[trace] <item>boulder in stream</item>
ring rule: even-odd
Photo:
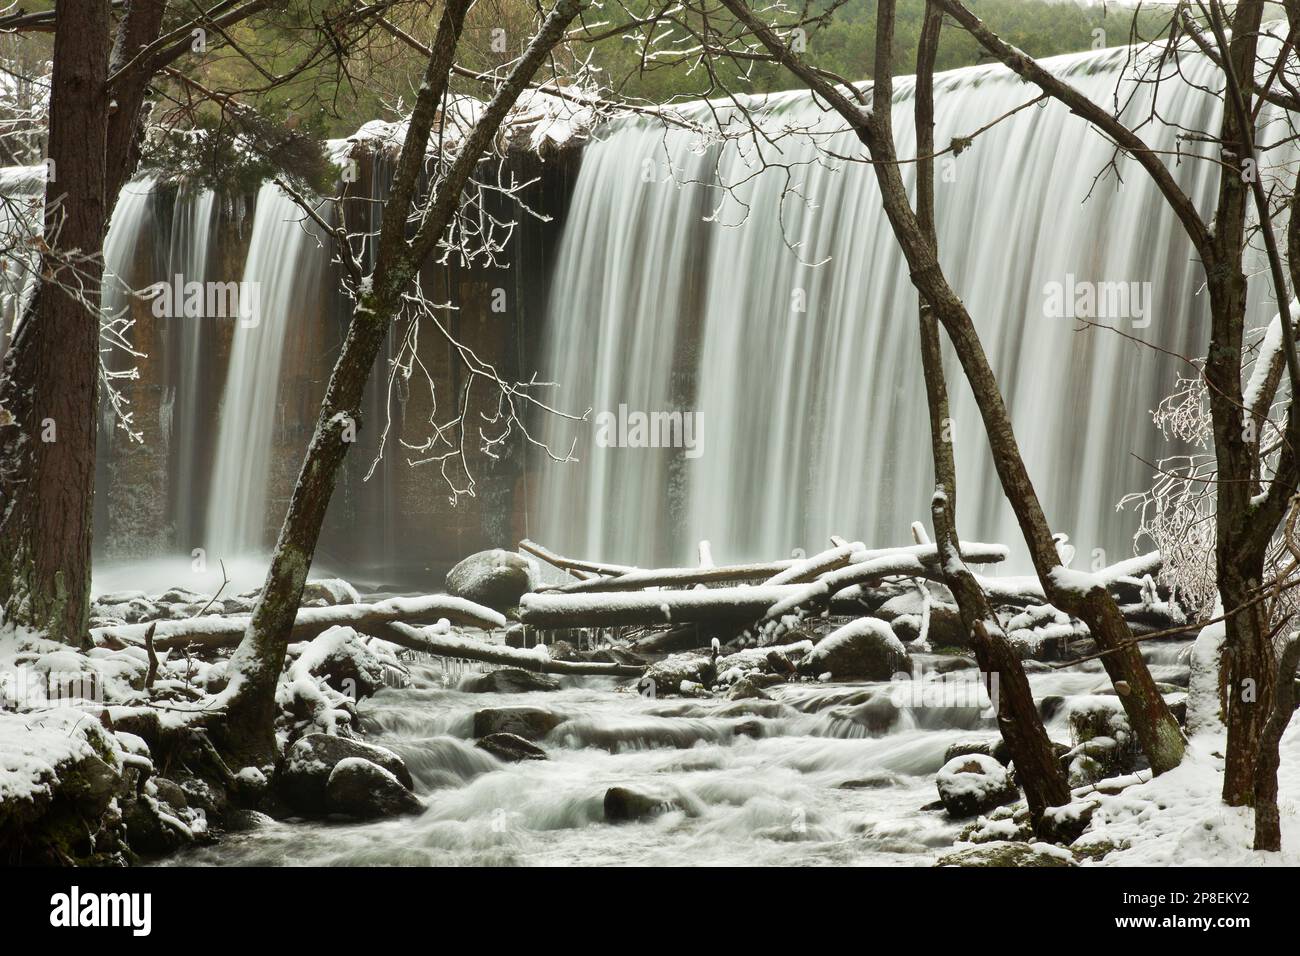
[[[821,640],[799,664],[799,670],[806,675],[818,676],[828,672],[833,680],[855,679],[878,681],[889,680],[893,675],[910,670],[910,659],[907,651],[886,622],[873,618],[859,618],[839,628]]]
[[[1019,797],[1019,792],[1006,769],[993,757],[980,754],[965,754],[948,761],[937,774],[936,784],[940,801],[951,816],[957,818],[970,817],[986,813],[996,807],[1013,802]]]
[[[494,733],[481,738],[475,745],[503,762],[516,762],[533,759],[540,760],[547,759],[546,751],[526,739],[511,733]]]
[[[394,774],[375,763],[361,757],[348,757],[339,761],[330,772],[326,786],[326,805],[329,811],[363,819],[370,819],[423,812],[423,804]]]
[[[329,687],[356,701],[373,695],[386,685],[385,664],[354,628],[336,625],[327,629],[307,644],[298,660],[308,673],[321,678]]]
[[[749,699],[770,700],[770,697],[749,675],[741,677],[730,686],[725,695],[728,700],[744,700]]]
[[[401,758],[390,750],[351,739],[318,733],[302,737],[290,747],[276,776],[276,785],[287,804],[302,813],[321,815],[332,812],[328,804],[326,791],[332,772],[339,762],[346,759],[357,758],[368,761],[384,769],[408,791],[414,788],[413,779]]]
[[[681,808],[672,800],[624,787],[611,787],[604,794],[603,807],[606,821],[612,823],[632,822],[657,816]]]
[[[944,756],[945,765],[959,757],[975,754],[992,757],[1004,766],[1009,765],[1012,759],[1009,747],[1001,737],[984,740],[970,740],[958,741],[950,745],[946,750]]]
[[[538,691],[545,692],[560,690],[560,683],[556,678],[516,668],[507,667],[494,670],[484,674],[468,678],[460,688],[468,692],[514,694]]]
[[[638,688],[643,695],[653,697],[691,693],[694,687],[711,687],[717,677],[717,668],[713,655],[702,653],[681,653],[669,656],[649,667],[638,682]]]
[[[454,566],[445,578],[448,593],[500,611],[518,606],[522,595],[532,589],[534,576],[532,562],[517,553],[500,549],[492,549],[470,555]]]
[[[529,741],[535,741],[545,737],[550,731],[563,722],[564,718],[550,711],[540,708],[522,706],[518,707],[488,708],[475,712],[473,720],[473,737],[482,738],[501,733],[512,734]]]
[[[360,603],[361,599],[355,588],[346,581],[336,578],[308,580],[303,589],[302,601],[303,605],[324,605],[329,606]]]

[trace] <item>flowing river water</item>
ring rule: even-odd
[[[921,809],[936,800],[935,776],[950,745],[997,738],[991,719],[976,707],[931,704],[920,683],[795,683],[768,688],[771,700],[647,699],[613,678],[564,679],[560,691],[502,695],[457,690],[466,678],[437,664],[414,663],[410,687],[384,690],[359,706],[368,741],[386,746],[404,757],[426,809],[421,815],[371,823],[276,821],[171,859],[177,864],[310,865],[864,865],[928,865],[951,846],[969,821],[952,820],[941,810]],[[484,707],[537,706],[568,718],[541,741],[549,759],[505,764],[476,747],[470,736],[475,712]],[[1065,698],[1045,721],[1052,740],[1071,744],[1067,713],[1110,685],[1098,662],[1057,670],[1035,667],[1029,678],[1036,699]],[[604,794],[617,785],[663,799],[674,808],[643,822],[613,824],[604,821]],[[1185,642],[1168,642],[1144,649],[1155,680],[1184,687],[1189,679]],[[936,656],[917,653],[912,661],[923,682],[975,680],[973,668],[936,677]],[[896,693],[916,702],[895,710],[885,699]]]

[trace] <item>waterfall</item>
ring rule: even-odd
[[[290,321],[303,315],[304,296],[319,285],[328,258],[315,231],[302,222],[305,214],[276,185],[267,182],[258,193],[252,233],[241,285],[255,298],[257,321],[237,317],[222,402],[215,460],[211,477],[205,538],[211,558],[232,557],[259,551],[267,545],[268,481],[272,459],[272,441],[277,420],[281,362]]]
[[[46,170],[45,166],[0,167],[0,236],[7,237],[33,234],[40,229]],[[0,357],[2,357],[18,320],[36,287],[37,258],[31,246],[26,244],[12,246],[5,242],[0,250]]]
[[[127,183],[123,188],[113,209],[103,247],[103,271],[100,300],[106,319],[130,318],[135,292],[152,282],[150,260],[144,269],[137,257],[138,247],[154,226],[155,180],[149,176]],[[100,434],[101,450],[109,455],[119,433],[118,423],[114,410],[107,401],[101,401]],[[112,347],[104,346],[103,361],[110,369],[139,364],[136,357],[124,355]],[[130,342],[134,337],[128,329],[123,336]],[[132,346],[137,348],[144,343],[134,342]]]
[[[204,324],[211,321],[212,317],[186,315],[173,322],[176,334],[170,338],[171,364],[175,370],[171,390],[171,434],[173,438],[173,463],[171,467],[172,515],[177,543],[185,552],[196,545],[203,535],[200,485],[202,440],[205,433],[202,411],[202,384],[204,380]],[[208,264],[216,205],[214,192],[209,189],[192,190],[182,187],[176,197],[172,213],[166,276],[183,276],[186,281],[204,282],[210,278]]]
[[[694,457],[677,448],[601,447],[595,427],[578,430],[577,463],[544,468],[534,535],[550,547],[589,558],[641,564],[692,561],[696,540],[711,539],[719,561],[783,557],[796,549],[821,550],[832,533],[878,545],[906,543],[910,521],[928,521],[932,485],[928,422],[919,360],[915,296],[868,167],[826,156],[862,156],[858,141],[806,93],[769,97],[765,111],[777,142],[704,143],[698,133],[638,118],[617,122],[587,147],[560,249],[549,307],[544,372],[560,384],[563,407],[600,413],[695,411],[702,440]],[[943,265],[974,319],[1002,388],[1029,469],[1054,529],[1069,534],[1083,567],[1103,548],[1109,561],[1130,553],[1136,518],[1115,504],[1150,481],[1150,462],[1165,453],[1148,413],[1189,366],[1169,354],[1202,355],[1207,337],[1200,265],[1173,215],[1137,164],[1117,158],[1124,184],[1103,175],[1114,151],[1105,138],[1054,103],[1023,110],[936,163],[937,224]],[[1047,65],[1100,103],[1127,102],[1124,117],[1160,116],[1187,129],[1215,129],[1219,106],[1191,84],[1213,87],[1213,68],[1198,56],[1185,56],[1180,67],[1191,82],[1133,83],[1133,50],[1117,49],[1054,58]],[[951,353],[947,359],[959,476],[959,527],[964,538],[1019,543],[1018,527],[1000,492],[978,411]],[[996,64],[952,71],[936,78],[936,142],[940,149],[1032,99],[1039,92]],[[1044,312],[1049,282],[1151,282],[1145,315],[1118,323],[1127,337]],[[1201,211],[1213,213],[1214,164],[1185,157],[1207,151],[1185,142],[1173,173]],[[897,82],[894,115],[899,156],[915,155],[910,78]],[[1252,284],[1252,321],[1263,322],[1275,309],[1266,290]],[[1160,148],[1177,149],[1173,130],[1152,122],[1141,131]],[[809,136],[780,132],[809,125],[819,130],[820,161]],[[754,176],[758,153],[778,167]]]

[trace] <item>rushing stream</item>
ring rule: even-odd
[[[928,705],[902,707],[887,729],[878,724],[884,695],[922,690],[906,684],[787,684],[768,689],[773,700],[646,699],[609,678],[565,679],[561,691],[508,695],[455,690],[463,679],[437,665],[415,664],[409,688],[384,690],[360,706],[369,741],[387,746],[405,759],[427,810],[420,816],[367,824],[268,822],[261,829],[225,836],[220,844],[181,855],[170,862],[275,865],[323,864],[504,865],[896,864],[927,865],[952,844],[967,823],[921,807],[936,800],[934,777],[952,743],[997,737],[991,720],[974,707]],[[475,747],[470,735],[474,713],[482,708],[519,705],[542,707],[568,718],[541,741],[549,759],[505,764]],[[1052,740],[1070,743],[1066,712],[1109,683],[1096,661],[1065,670],[1036,672],[1029,676],[1036,700],[1059,695],[1069,699],[1046,722]],[[605,823],[603,794],[614,786],[634,788],[672,802],[677,808],[642,823]],[[1145,650],[1156,681],[1186,686],[1185,644],[1167,643]],[[921,673],[933,674],[934,656],[914,656]],[[972,680],[976,671],[966,669],[945,679],[960,682]]]

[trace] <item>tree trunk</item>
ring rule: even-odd
[[[1223,798],[1230,806],[1250,806],[1254,801],[1256,790],[1256,763],[1260,753],[1261,737],[1273,706],[1275,667],[1268,623],[1263,603],[1255,603],[1225,621],[1225,647],[1227,686],[1225,722],[1227,726]],[[1222,567],[1218,578],[1223,607],[1242,607],[1255,597],[1263,562],[1261,555],[1255,568]],[[1240,571],[1252,576],[1245,579]]]
[[[891,227],[909,265],[912,282],[942,324],[955,349],[979,409],[1003,492],[1013,509],[1043,588],[1051,604],[1083,620],[1105,655],[1102,659],[1111,681],[1128,686],[1120,698],[1131,725],[1155,773],[1165,772],[1180,763],[1186,745],[1176,721],[1160,694],[1136,647],[1129,642],[1132,636],[1113,598],[1100,583],[1084,592],[1062,585],[1056,574],[1062,569],[1052,534],[1021,455],[1001,392],[969,313],[947,281],[940,264],[913,211],[898,166],[890,118],[894,3],[886,0],[878,3],[875,78],[870,113],[850,100],[846,93],[797,57],[772,28],[754,15],[743,0],[723,0],[724,5],[751,31],[776,60],[801,79],[848,123],[868,152]]]
[[[997,710],[998,727],[1011,753],[1035,828],[1048,807],[1068,804],[1071,798],[1069,786],[1044,726],[1021,662],[1008,643],[974,575],[965,566],[956,529],[957,478],[938,323],[923,295],[919,307],[921,353],[929,414],[935,487],[931,510],[939,563],[973,643],[978,665],[985,675],[997,675],[998,686],[990,688]],[[937,256],[933,195],[933,69],[943,17],[936,5],[927,1],[918,50],[915,103],[917,167],[917,218],[919,227]]]
[[[109,5],[101,0],[65,0],[58,6],[50,103],[49,168],[45,207],[45,239],[51,250],[43,256],[42,284],[5,358],[0,403],[15,419],[0,431],[0,553],[0,596],[6,620],[49,632],[50,638],[81,646],[87,642],[99,361],[99,293],[102,243],[106,227],[106,171]]]
[[[1291,635],[1280,657],[1273,708],[1260,736],[1254,783],[1255,833],[1254,850],[1281,851],[1281,834],[1278,802],[1278,786],[1277,773],[1280,763],[1280,742],[1296,707],[1296,675],[1300,660],[1300,635]]]
[[[416,188],[437,114],[442,105],[470,0],[449,0],[444,7],[406,135],[381,226],[376,267],[366,290],[359,293],[345,341],[330,377],[316,427],[291,498],[264,586],[245,635],[230,662],[231,682],[224,695],[225,719],[216,733],[224,750],[241,761],[262,764],[274,757],[275,690],[283,666],[285,651],[330,498],[349,444],[360,427],[363,392],[391,322],[401,309],[402,297],[423,262],[447,230],[474,167],[496,135],[507,112],[583,6],[581,0],[559,0],[462,145],[450,170],[434,185],[418,219],[420,226],[415,237],[407,242],[407,226],[418,209]]]

